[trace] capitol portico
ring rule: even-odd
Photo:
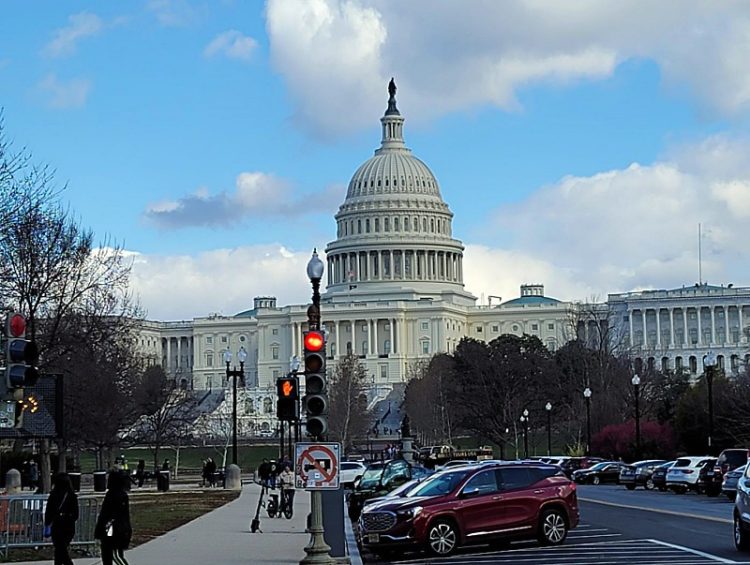
[[[441,195],[439,183],[426,164],[413,155],[404,140],[404,120],[397,106],[395,84],[390,82],[387,108],[382,118],[381,146],[353,174],[344,200],[335,216],[337,238],[326,246],[326,286],[321,305],[323,325],[327,334],[329,366],[348,353],[358,356],[370,375],[371,401],[383,397],[394,384],[406,382],[417,363],[441,352],[452,352],[464,336],[489,341],[502,334],[535,335],[552,351],[587,329],[574,322],[577,305],[545,296],[543,284],[523,284],[518,298],[482,305],[463,286],[463,243],[452,235],[453,214]],[[227,348],[236,353],[241,346],[247,352],[245,397],[271,419],[269,400],[276,378],[288,372],[293,356],[302,356],[302,336],[307,327],[307,304],[279,306],[274,296],[255,297],[253,308],[232,316],[211,315],[182,322],[146,322],[141,335],[141,351],[150,363],[160,363],[183,387],[205,390],[227,387],[222,355]],[[710,348],[717,354],[721,366],[735,374],[749,358],[747,326],[750,321],[750,289],[701,284],[680,289],[610,294],[606,304],[595,305],[601,319],[595,322],[613,324],[631,356],[658,369],[687,368],[693,375],[702,372],[701,361]],[[526,276],[518,271],[519,282]]]

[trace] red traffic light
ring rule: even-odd
[[[6,322],[8,337],[22,337],[25,335],[26,327],[26,321],[25,317],[17,313],[8,315],[7,324]]]
[[[322,350],[325,344],[325,341],[322,333],[315,331],[308,331],[304,337],[304,347],[307,351],[311,351],[316,352]]]

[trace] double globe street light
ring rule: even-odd
[[[713,384],[714,370],[717,364],[717,356],[711,350],[704,358],[704,371],[707,383],[708,397],[708,414],[709,418],[708,427],[708,453],[710,456],[713,452],[713,395],[712,388]]]
[[[529,413],[528,409],[524,409],[523,414],[520,418],[520,420],[523,426],[524,451],[524,458],[528,459],[529,455],[528,448],[528,433]]]
[[[237,353],[237,357],[240,364],[239,370],[234,367],[230,369],[230,365],[232,361],[233,355],[228,347],[223,354],[223,360],[226,366],[226,372],[227,380],[233,377],[233,403],[232,426],[233,433],[232,452],[232,463],[237,466],[237,378],[240,378],[244,385],[244,364],[247,358],[247,352],[242,345]]]
[[[547,455],[551,457],[551,417],[552,405],[550,402],[546,402],[545,408],[547,415]]]

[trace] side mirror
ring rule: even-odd
[[[459,494],[459,498],[463,499],[468,498],[477,497],[480,493],[478,486],[473,488],[465,489]]]

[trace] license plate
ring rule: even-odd
[[[373,544],[379,543],[379,534],[369,534],[368,533],[367,538],[368,543]]]

